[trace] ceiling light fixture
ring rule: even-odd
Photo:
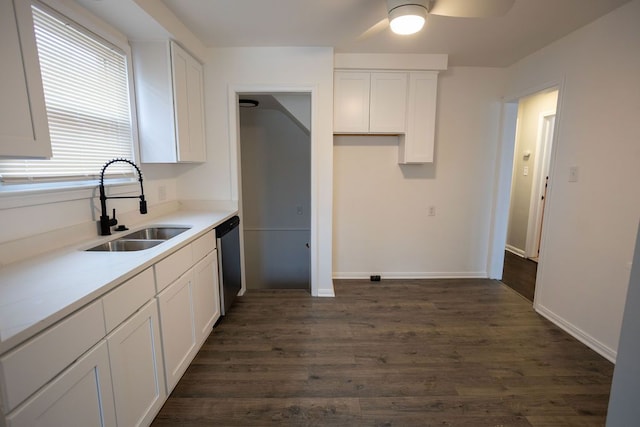
[[[388,0],[388,15],[391,29],[395,34],[406,35],[413,34],[421,30],[425,23],[427,12],[426,7],[418,2],[406,3],[407,0],[403,2]]]

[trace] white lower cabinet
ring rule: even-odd
[[[215,323],[220,316],[220,309],[218,279],[217,256],[216,251],[212,251],[195,265],[193,269],[194,276],[193,297],[193,303],[196,342],[201,345],[209,335]]]
[[[158,296],[160,315],[167,394],[171,392],[187,368],[197,351],[195,333],[195,327],[193,311],[193,271],[189,270],[161,292]]]
[[[211,331],[214,324],[220,316],[217,257],[215,249],[215,233],[211,231],[194,242],[189,246],[178,251],[156,264],[156,285],[161,289],[168,281],[189,268],[189,269],[162,290],[157,296],[159,308],[167,393],[170,394],[195,356],[200,347]],[[183,253],[188,253],[192,262],[187,268]]]
[[[171,392],[181,378],[220,316],[217,260],[214,230],[209,232],[134,276],[71,315],[0,356],[0,427],[64,426],[92,427],[126,427],[150,425]]]
[[[112,385],[109,366],[109,357],[106,342],[102,341],[25,402],[7,417],[7,426],[12,427],[57,426],[107,427],[116,425]]]
[[[159,324],[157,305],[155,299],[150,301],[140,310],[111,333],[107,338],[113,385],[118,426],[145,426],[150,424],[164,403],[166,396],[162,359]]]

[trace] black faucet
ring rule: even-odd
[[[122,158],[117,158],[107,162],[102,168],[100,176],[100,201],[101,205],[100,228],[100,235],[111,235],[110,227],[115,226],[118,222],[116,218],[115,209],[113,209],[113,218],[110,218],[107,212],[106,203],[106,199],[117,199],[138,198],[140,199],[139,208],[141,214],[147,214],[147,206],[144,194],[142,173],[136,164],[129,160]],[[116,196],[108,197],[105,195],[104,182],[104,174],[107,167],[116,162],[122,162],[127,163],[134,167],[138,174],[138,179],[140,183],[141,194],[138,196]]]

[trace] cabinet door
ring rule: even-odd
[[[136,95],[137,116],[141,161],[145,163],[177,163],[177,156],[174,105],[171,65],[170,60],[170,47],[168,42],[146,41],[131,41],[134,84]]]
[[[89,350],[106,335],[104,321],[102,301],[98,300],[81,309],[49,328],[43,331],[23,344],[4,354],[0,359],[0,385],[2,400],[0,407],[9,412],[34,393],[57,376],[76,360]]]
[[[156,301],[152,300],[133,316],[117,328],[107,339],[112,376],[118,426],[134,426],[149,425],[164,403],[166,392],[164,380],[158,315]]]
[[[369,127],[369,131],[373,133],[405,133],[407,98],[407,73],[391,72],[384,73],[371,73],[371,80],[370,121]]]
[[[334,77],[334,133],[369,133],[370,73],[365,72],[346,72],[336,71]]]
[[[173,81],[175,118],[178,161],[183,162],[204,162],[206,158],[204,132],[203,72],[202,65],[177,44],[171,41],[171,54]]]
[[[214,324],[220,316],[219,290],[218,283],[217,252],[213,250],[203,259],[195,265],[193,269],[194,275],[194,313],[196,333],[196,341],[199,345],[207,338],[211,331]]]
[[[433,162],[435,130],[436,102],[437,87],[437,72],[410,72],[407,126],[406,137],[400,137],[399,163],[428,163]]]
[[[116,425],[112,386],[109,365],[107,344],[103,341],[95,347],[19,407],[7,417],[7,426],[12,427],[53,426],[67,426],[100,427]]]
[[[0,100],[0,157],[32,157],[49,158],[52,154],[40,69],[34,32],[30,1],[16,0],[0,0],[0,58],[0,92],[3,96]]]
[[[167,395],[171,392],[187,368],[197,351],[195,335],[195,328],[193,312],[193,270],[189,271],[179,278],[160,293],[158,297],[160,316]]]

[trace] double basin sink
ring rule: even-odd
[[[158,226],[145,228],[125,235],[114,240],[106,242],[88,249],[87,251],[113,252],[132,251],[137,251],[151,248],[160,244],[188,230],[190,227],[176,227]]]

